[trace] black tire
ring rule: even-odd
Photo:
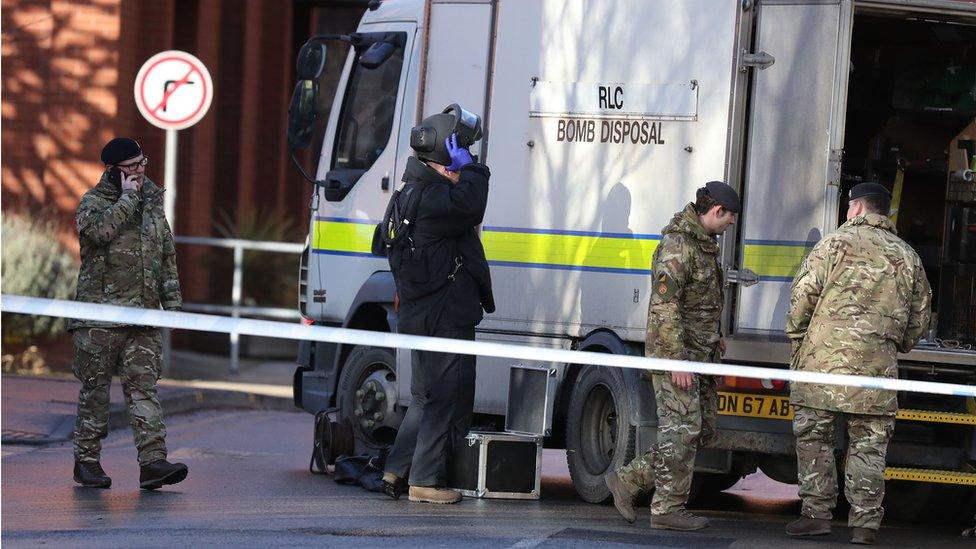
[[[582,500],[593,503],[604,503],[610,501],[610,494],[602,478],[606,472],[624,465],[633,458],[635,447],[635,429],[629,424],[633,413],[631,401],[620,369],[591,366],[585,366],[574,383],[568,409],[566,440],[568,466],[574,487]]]
[[[337,392],[337,402],[341,417],[351,425],[356,443],[356,452],[375,454],[393,443],[405,410],[396,405],[396,380],[395,357],[391,349],[365,346],[357,346],[351,351],[344,364],[339,380]]]

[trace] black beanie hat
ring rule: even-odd
[[[110,165],[114,165],[131,158],[137,156],[143,152],[140,146],[135,140],[125,137],[116,137],[108,142],[103,148],[100,157],[103,164]]]
[[[890,200],[892,198],[892,194],[881,184],[874,182],[862,182],[851,188],[849,195],[849,200],[853,200],[870,196],[881,196]]]
[[[720,205],[730,212],[735,213],[740,213],[740,200],[737,192],[729,185],[721,181],[712,181],[705,184],[705,188],[713,199]]]

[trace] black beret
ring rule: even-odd
[[[101,154],[101,160],[103,164],[110,165],[114,165],[139,155],[143,152],[139,144],[134,139],[123,137],[116,137],[108,142],[103,148]]]
[[[738,193],[732,187],[725,183],[720,181],[713,181],[706,183],[705,187],[709,194],[716,202],[727,210],[733,213],[739,213],[741,208]]]
[[[857,199],[869,196],[883,196],[891,200],[892,195],[883,185],[873,182],[864,182],[856,185],[850,190],[849,196],[849,200]]]

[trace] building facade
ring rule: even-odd
[[[184,50],[202,59],[212,75],[215,93],[209,113],[195,126],[179,132],[175,234],[194,236],[223,236],[217,225],[236,226],[241,237],[262,233],[259,228],[241,226],[242,220],[273,220],[290,229],[279,233],[288,240],[302,242],[308,222],[310,189],[289,161],[285,132],[288,104],[295,81],[295,57],[301,45],[312,33],[353,32],[366,6],[366,1],[316,0],[2,0],[2,211],[18,211],[58,217],[64,243],[77,251],[72,215],[82,194],[96,183],[105,167],[98,161],[102,145],[116,134],[137,138],[151,159],[147,174],[162,186],[165,132],[149,124],[138,112],[133,97],[134,78],[142,64],[155,53],[170,49]],[[179,246],[179,258],[184,297],[189,302],[226,303],[230,300],[231,261],[229,253],[197,246]],[[346,52],[330,45],[328,70],[322,81],[324,121]],[[305,160],[310,169],[317,155],[307,153]]]

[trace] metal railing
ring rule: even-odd
[[[200,303],[183,303],[183,309],[192,312],[227,315],[234,317],[253,317],[286,320],[299,320],[301,316],[297,308],[290,308],[247,306],[242,305],[244,250],[302,254],[305,245],[296,243],[188,236],[175,236],[174,239],[177,244],[233,249],[233,280],[231,290],[231,305],[224,305]],[[238,333],[234,332],[230,334],[230,371],[233,375],[239,372],[240,341]],[[169,338],[167,333],[165,344],[164,358],[169,356]]]

